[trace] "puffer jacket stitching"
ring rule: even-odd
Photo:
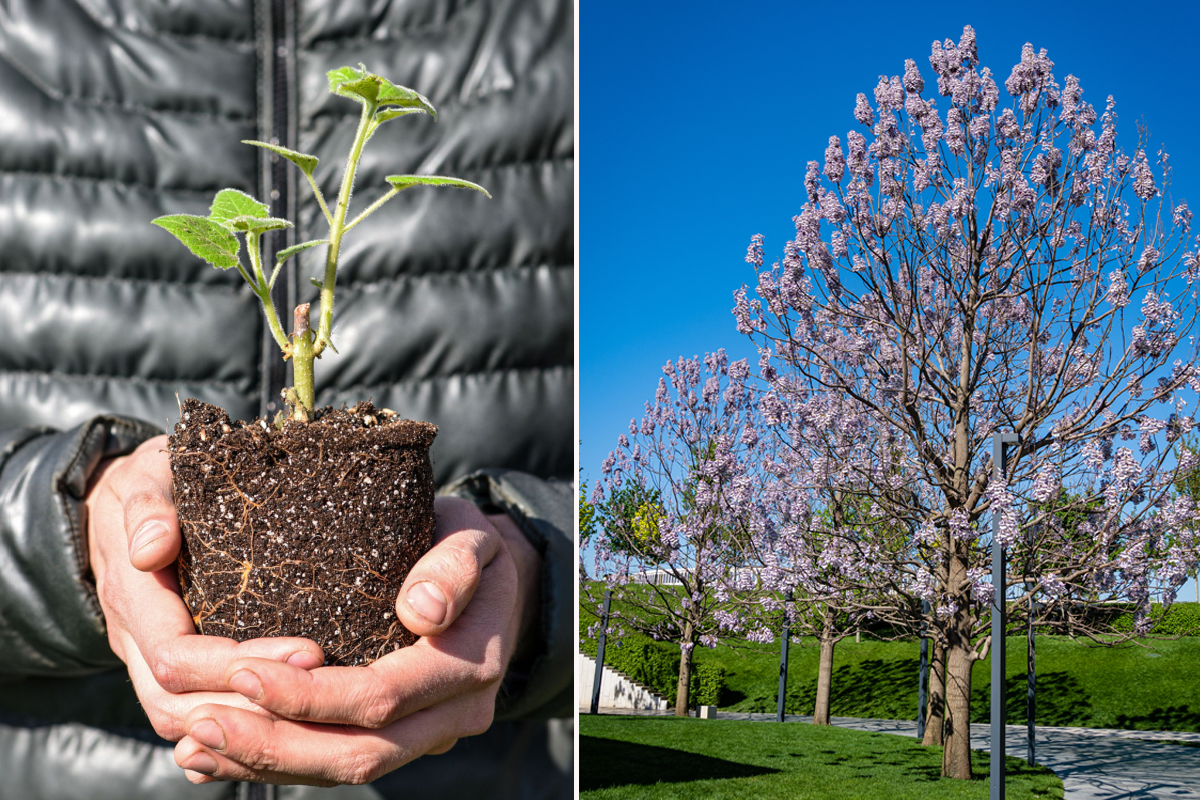
[[[543,262],[519,264],[453,271],[445,270],[439,271],[431,270],[422,272],[378,278],[343,282],[339,282],[339,288],[353,290],[413,282],[432,282],[438,279],[453,280],[473,280],[484,277],[517,273],[524,271],[530,272],[544,269],[556,271],[574,271],[574,264],[551,264]]]
[[[133,385],[154,386],[165,384],[180,385],[196,384],[237,390],[245,387],[246,380],[229,381],[203,378],[188,379],[184,378],[152,378],[129,376],[97,374],[68,373],[50,370],[20,370],[0,369],[0,375],[47,377],[72,381],[99,381],[120,382]]]
[[[248,124],[254,122],[254,117],[229,113],[217,113],[154,108],[137,104],[120,103],[84,97],[67,93],[47,83],[10,57],[8,53],[0,48],[0,59],[24,77],[37,89],[56,102],[70,102],[88,106],[122,111],[151,116],[171,116],[183,118],[194,118]]]
[[[216,283],[205,283],[197,281],[175,281],[119,276],[95,275],[68,272],[60,273],[38,272],[23,270],[0,269],[0,275],[39,279],[50,279],[59,278],[72,281],[80,280],[101,283],[152,286],[168,288],[182,288],[203,291],[215,290],[232,294],[250,294],[250,290],[243,285]]]
[[[519,374],[556,373],[573,370],[573,361],[568,363],[527,367],[510,367],[464,372],[420,378],[398,380],[375,384],[358,384],[345,387],[337,386],[335,390],[339,393],[350,393],[392,387],[401,387],[452,381],[480,377],[487,377]]]
[[[110,178],[98,178],[90,176],[41,172],[26,170],[0,169],[0,176],[10,176],[64,183],[88,183],[98,185],[141,190],[152,194],[156,197],[172,194],[192,194],[208,196],[224,187],[209,187],[197,189],[162,187],[157,187],[146,184],[131,182]]]
[[[316,52],[326,49],[336,49],[361,45],[385,44],[406,38],[411,38],[443,30],[456,20],[463,11],[479,5],[478,0],[466,0],[443,20],[437,23],[429,23],[411,28],[398,28],[394,34],[386,30],[377,36],[332,36],[322,37],[321,41],[305,44],[306,49]]]
[[[103,14],[84,0],[75,0],[75,4],[89,17],[108,33],[120,33],[147,38],[164,38],[174,41],[194,41],[221,44],[244,45],[243,49],[249,50],[255,48],[255,41],[243,37],[217,37],[198,34],[181,34],[165,31],[147,26],[143,28],[134,28],[119,24],[116,20],[103,18]]]

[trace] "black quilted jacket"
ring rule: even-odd
[[[321,157],[316,179],[332,197],[358,116],[358,104],[327,94],[326,70],[356,63],[421,92],[438,108],[439,119],[413,115],[387,124],[371,141],[358,173],[356,200],[364,204],[385,190],[384,175],[407,172],[452,175],[484,185],[495,199],[457,190],[415,189],[403,193],[349,234],[343,247],[333,339],[342,355],[327,352],[317,363],[317,403],[338,405],[365,399],[441,426],[433,457],[439,482],[475,499],[510,509],[544,554],[542,647],[528,674],[513,677],[494,729],[436,757],[421,759],[369,787],[330,789],[331,796],[559,796],[570,791],[570,722],[548,718],[569,715],[574,630],[571,622],[573,409],[573,8],[567,0],[0,0],[0,652],[0,798],[253,797],[262,787],[188,784],[146,721],[107,643],[80,536],[82,487],[100,457],[122,453],[175,422],[177,394],[219,403],[240,419],[272,413],[288,376],[253,296],[235,272],[212,269],[148,221],[168,213],[205,213],[215,191],[230,186],[257,196],[298,227],[269,237],[269,250],[324,236],[322,215],[297,169],[240,139],[272,140]],[[323,252],[315,248],[290,261],[274,292],[281,313],[313,297]],[[323,796],[320,789],[278,789],[278,797]]]

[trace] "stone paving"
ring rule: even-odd
[[[1064,780],[1065,800],[1115,800],[1119,798],[1144,798],[1184,800],[1200,799],[1200,733],[1054,727],[1037,727],[1035,753],[1037,762],[1050,769]],[[917,722],[834,717],[832,723],[841,727],[915,737]],[[1006,728],[1006,755],[1024,758],[1027,754],[1026,726],[1009,724]],[[990,744],[990,730],[988,724],[974,724],[970,727],[974,749],[987,750]],[[720,712],[718,719],[774,721],[775,714]],[[626,714],[631,713],[669,715],[673,712],[634,712],[624,709],[600,709],[601,713]],[[811,722],[811,717],[786,715],[786,722]],[[1168,744],[1172,741],[1185,742],[1193,746]]]

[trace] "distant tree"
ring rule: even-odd
[[[877,617],[907,620],[916,599],[931,603],[931,634],[945,653],[946,735],[943,775],[971,778],[969,732],[972,665],[988,653],[987,606],[993,596],[987,565],[991,547],[1030,542],[1031,562],[1014,559],[1009,585],[1035,578],[1009,598],[1026,606],[1036,594],[1052,611],[1106,597],[1137,603],[1137,630],[1145,630],[1152,591],[1169,601],[1198,561],[1191,498],[1171,495],[1177,477],[1196,465],[1169,458],[1173,443],[1191,430],[1200,375],[1189,339],[1195,324],[1198,259],[1189,242],[1191,215],[1186,203],[1169,201],[1169,161],[1162,151],[1154,160],[1141,142],[1131,155],[1117,147],[1115,103],[1098,116],[1073,74],[1060,87],[1046,53],[1026,45],[1002,90],[978,61],[974,31],[968,26],[959,41],[934,42],[930,59],[939,99],[929,98],[917,63],[907,60],[903,75],[880,78],[872,103],[860,93],[853,115],[862,128],[830,139],[823,165],[810,161],[804,183],[807,196],[781,262],[764,267],[762,236],[754,237],[747,258],[757,271],[756,298],[744,288],[734,296],[737,324],[759,346],[762,414],[786,443],[795,429],[831,432],[818,471],[853,471],[852,486],[904,541],[883,549],[847,534],[840,539],[848,572],[863,575],[866,602]],[[991,436],[1007,429],[1021,437],[1002,478],[993,480]],[[824,414],[816,395],[838,398],[838,414]],[[1067,506],[1037,507],[1067,489]],[[1076,527],[1063,526],[1063,514],[1084,513]],[[987,522],[1000,519],[1000,535],[994,542]],[[846,440],[860,443],[851,454],[840,449]]]
[[[744,384],[749,371],[746,361],[730,362],[722,351],[666,365],[655,396],[642,419],[631,421],[629,433],[620,435],[617,448],[607,458],[591,498],[598,524],[590,538],[600,577],[621,601],[614,604],[614,622],[680,646],[681,654],[675,714],[686,716],[695,644],[716,645],[719,628],[717,618],[724,607],[712,587],[728,584],[740,554],[743,525],[729,514],[735,498],[753,490],[739,475],[747,460],[742,456],[756,424],[754,398]],[[599,597],[589,596],[594,606]]]

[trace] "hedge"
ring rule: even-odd
[[[666,699],[672,706],[676,699],[681,655],[677,646],[642,637],[625,637],[620,646],[610,643],[605,649],[605,665],[621,673]],[[726,671],[723,665],[693,662],[693,668],[689,685],[690,705],[719,705],[726,686]],[[596,654],[596,642],[585,638],[580,640],[580,651],[594,658]]]

